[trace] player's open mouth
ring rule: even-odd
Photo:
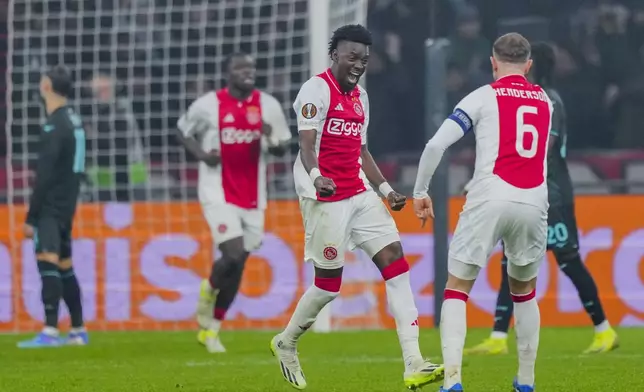
[[[253,84],[255,82],[255,78],[253,77],[248,77],[243,79],[243,82],[247,84]]]
[[[358,82],[359,78],[361,77],[361,73],[359,72],[351,71],[348,76],[348,80],[349,82],[354,84]]]

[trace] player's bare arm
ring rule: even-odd
[[[194,137],[190,136],[185,136],[181,130],[176,130],[176,136],[177,140],[183,145],[186,150],[190,153],[198,160],[205,163],[209,166],[214,167],[218,166],[221,162],[221,157],[219,151],[214,150],[207,152],[203,150],[200,144]]]
[[[322,176],[319,169],[317,156],[315,150],[315,146],[317,138],[317,131],[312,129],[310,130],[301,130],[299,133],[300,158],[305,169],[310,176],[318,193],[325,198],[331,196],[335,193],[336,185],[332,179]]]
[[[370,153],[366,144],[361,146],[361,152],[362,168],[367,178],[372,184],[378,188],[382,195],[386,197],[390,208],[395,211],[400,211],[406,204],[407,197],[393,190],[382,174],[373,157]]]

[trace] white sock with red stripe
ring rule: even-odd
[[[440,331],[442,347],[442,352],[445,369],[444,389],[450,389],[454,384],[461,383],[461,374],[463,351],[467,331],[466,312],[466,303],[469,297],[466,293],[460,291],[449,289],[444,290],[444,300],[442,306],[440,326]]]
[[[405,258],[400,258],[382,270],[381,273],[385,281],[387,298],[389,309],[395,320],[397,332],[402,350],[403,358],[406,370],[410,370],[414,366],[423,361],[419,346],[419,336],[418,311],[415,305],[414,298],[411,286],[409,272],[409,266]]]
[[[519,365],[518,369],[517,380],[520,385],[533,385],[535,380],[534,370],[539,342],[540,322],[540,313],[537,301],[535,297],[535,289],[531,293],[519,295],[511,294],[514,305],[515,329],[516,334]]]
[[[320,278],[316,277],[314,281],[314,285],[310,286],[300,299],[292,316],[286,328],[281,334],[281,338],[285,344],[292,346],[296,346],[299,339],[312,325],[315,321],[320,311],[339,294],[341,283],[341,277],[333,278]]]

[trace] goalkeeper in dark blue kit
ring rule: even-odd
[[[81,179],[84,174],[85,164],[85,131],[81,119],[68,104],[67,98],[72,92],[72,79],[67,69],[57,65],[42,76],[40,82],[40,94],[43,99],[48,117],[42,128],[36,171],[36,177],[32,192],[24,230],[25,237],[33,239],[38,268],[42,283],[42,299],[45,316],[45,327],[35,338],[17,343],[19,347],[48,347],[66,344],[83,345],[88,344],[88,336],[84,327],[80,287],[72,266],[72,225],[79,193]],[[58,322],[59,306],[61,299],[65,302],[71,316],[71,331],[65,339],[59,336]]]
[[[547,242],[548,250],[552,251],[560,269],[567,275],[576,288],[581,302],[594,325],[595,335],[592,344],[584,353],[600,353],[610,351],[618,347],[618,338],[605,316],[596,285],[593,278],[584,264],[579,253],[578,231],[574,209],[574,196],[572,183],[566,162],[566,145],[567,133],[565,109],[561,97],[551,86],[551,82],[555,64],[554,49],[547,44],[537,43],[532,46],[532,58],[534,63],[529,76],[531,82],[538,84],[546,91],[554,106],[549,142],[547,183],[549,204]],[[504,255],[502,262],[502,281],[496,307],[494,328],[491,336],[479,345],[465,350],[465,354],[507,354],[507,335],[513,311],[513,304],[508,284],[508,276],[506,268],[507,259]]]

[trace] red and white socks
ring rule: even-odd
[[[408,262],[404,258],[400,258],[382,270],[381,273],[385,282],[386,291],[389,310],[396,322],[396,328],[400,343],[406,371],[423,362],[419,346],[419,336],[418,313],[415,303],[410,281]]]
[[[518,369],[517,380],[520,385],[534,385],[535,377],[534,373],[538,347],[539,343],[540,323],[540,313],[537,301],[535,297],[535,289],[531,293],[519,295],[515,294],[511,294],[514,305],[515,329],[516,335],[519,365]]]
[[[338,296],[342,281],[341,277],[333,278],[320,278],[316,277],[314,281],[314,285],[310,286],[300,299],[292,316],[285,330],[282,332],[281,337],[284,343],[291,346],[296,346],[299,339],[312,325],[315,321],[320,311],[329,303]]]
[[[447,391],[454,385],[462,382],[462,361],[464,345],[467,332],[466,309],[466,304],[469,297],[467,293],[447,288],[444,292],[444,300],[442,305],[440,325],[440,330],[443,360],[445,368],[445,377],[443,387]]]

